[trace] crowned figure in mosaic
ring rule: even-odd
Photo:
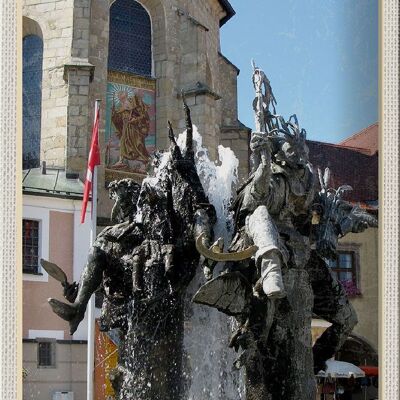
[[[120,166],[124,166],[125,160],[135,160],[140,161],[146,164],[149,162],[150,156],[146,148],[145,139],[148,136],[150,127],[150,120],[148,112],[148,107],[136,93],[131,96],[125,91],[118,92],[119,107],[115,108],[115,104],[114,100],[111,112],[111,120],[117,130],[116,134],[120,141],[120,155],[118,163],[113,167]]]
[[[300,129],[296,114],[287,120],[276,114],[275,101],[269,81],[262,70],[254,66],[253,82],[256,94],[253,104],[257,131],[252,133],[250,148],[252,152],[252,170],[248,179],[238,191],[232,205],[235,219],[233,238],[226,252],[208,250],[200,237],[197,241],[197,249],[207,260],[225,262],[225,270],[212,280],[212,273],[205,276],[210,280],[200,288],[193,298],[195,302],[213,307],[235,318],[238,326],[230,340],[229,346],[242,351],[235,363],[236,368],[245,367],[246,400],[310,400],[315,398],[315,373],[325,368],[325,363],[340,347],[357,322],[356,314],[339,282],[331,275],[326,259],[335,257],[338,238],[349,232],[359,232],[370,226],[376,226],[376,219],[342,199],[343,193],[350,188],[346,186],[335,190],[329,188],[329,169],[323,176],[314,169],[309,161],[305,129]],[[314,314],[332,323],[312,348],[311,335],[311,321]],[[318,175],[322,187],[318,190]]]

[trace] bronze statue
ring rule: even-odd
[[[72,304],[63,303],[54,299],[48,299],[53,311],[68,322],[72,334],[84,316],[88,299],[99,288],[104,294],[100,329],[107,330],[118,328],[120,336],[118,369],[111,375],[118,399],[131,400],[182,399],[184,382],[182,369],[183,345],[183,302],[185,291],[197,268],[200,255],[196,250],[196,237],[202,236],[209,247],[213,235],[212,230],[216,218],[214,208],[209,202],[197,174],[194,158],[190,110],[184,102],[187,130],[187,141],[183,152],[176,144],[171,125],[169,124],[170,151],[161,157],[169,157],[151,177],[145,178],[141,186],[129,180],[110,183],[110,195],[115,201],[112,213],[112,219],[121,222],[105,229],[98,235],[92,247],[78,286],[74,283],[70,284],[62,278],[65,296]]]
[[[197,249],[207,258],[228,262],[224,272],[201,287],[194,297],[193,301],[214,307],[236,318],[239,327],[231,337],[230,346],[243,351],[234,366],[246,368],[246,400],[315,399],[314,373],[325,368],[325,363],[340,347],[357,322],[357,318],[344,290],[329,271],[325,258],[335,257],[338,237],[350,232],[359,232],[370,226],[376,226],[376,220],[363,211],[353,207],[342,199],[342,194],[350,187],[342,187],[335,191],[328,189],[329,170],[325,175],[320,192],[317,187],[317,175],[309,161],[305,130],[300,128],[295,114],[285,121],[283,117],[269,113],[269,104],[274,100],[267,77],[259,68],[255,68],[253,80],[256,91],[255,107],[256,121],[261,121],[259,116],[267,116],[265,125],[258,123],[259,131],[253,132],[250,147],[252,151],[253,168],[248,180],[239,190],[232,207],[235,214],[235,232],[227,253],[215,255],[200,244]],[[311,349],[311,320],[314,313],[332,324]],[[261,86],[267,84],[270,102],[262,95]],[[248,260],[238,257],[238,253],[248,252]]]
[[[52,299],[48,300],[53,311],[68,322],[72,334],[83,318],[89,298],[97,289],[104,293],[101,321],[101,330],[119,329],[121,339],[118,368],[111,374],[118,398],[126,400],[184,399],[183,358],[183,307],[185,291],[201,259],[206,281],[193,298],[195,302],[211,306],[235,318],[237,327],[230,339],[229,346],[242,351],[235,363],[236,368],[245,367],[246,400],[315,399],[315,373],[325,368],[325,363],[340,347],[357,322],[357,317],[342,287],[328,269],[326,258],[335,258],[338,238],[350,232],[359,232],[377,223],[374,218],[343,199],[343,192],[352,189],[346,185],[334,190],[329,187],[329,169],[317,173],[309,162],[305,129],[300,129],[296,114],[286,120],[275,112],[276,102],[269,80],[260,68],[254,68],[253,82],[256,92],[254,107],[257,131],[253,132],[250,144],[253,165],[249,178],[238,191],[231,207],[235,217],[233,238],[225,252],[222,238],[213,238],[213,226],[216,221],[215,209],[209,201],[200,181],[195,165],[191,116],[183,95],[187,132],[185,149],[177,145],[170,123],[168,134],[170,141],[169,152],[155,159],[156,171],[139,185],[130,179],[110,183],[110,195],[115,201],[111,216],[116,225],[108,227],[99,234],[90,250],[88,260],[79,283],[69,284],[65,275],[54,263],[42,262],[48,272],[62,283],[68,304]],[[311,321],[313,314],[333,323],[311,348]],[[213,278],[213,269],[217,262],[226,263],[221,274]]]

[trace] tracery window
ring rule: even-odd
[[[117,0],[110,6],[110,24],[108,66],[109,70],[132,73],[144,76],[151,76],[152,68],[151,20],[147,12],[141,4],[133,0]]]
[[[106,99],[105,150],[105,181],[110,183],[114,174],[113,170],[118,170],[118,173],[132,173],[145,174],[152,154],[155,150],[156,132],[155,120],[156,82],[152,75],[152,29],[150,17],[146,10],[137,0],[116,0],[110,8],[108,67],[108,79]]]
[[[28,35],[23,38],[23,169],[34,168],[39,166],[40,162],[40,147],[41,125],[42,80],[43,46],[43,41],[38,35]]]

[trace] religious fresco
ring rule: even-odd
[[[149,163],[151,156],[155,149],[155,80],[117,72],[110,72],[108,77],[106,107],[105,144],[105,160],[107,169],[122,172],[144,174]]]

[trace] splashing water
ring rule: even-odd
[[[228,209],[234,187],[237,182],[237,173],[239,162],[232,150],[221,145],[218,146],[218,156],[220,164],[218,165],[209,158],[208,151],[202,144],[202,138],[198,131],[197,127],[193,124],[193,142],[195,153],[195,159],[197,171],[204,189],[210,201],[214,205],[217,215],[217,223],[214,228],[215,236],[222,236],[227,244],[231,237],[230,227],[232,220],[232,216]],[[177,143],[183,152],[185,148],[186,138],[186,130],[177,138]]]
[[[188,400],[236,400],[244,398],[243,380],[239,372],[232,370],[235,354],[233,350],[228,348],[228,341],[232,331],[232,319],[212,308],[192,303],[191,299],[194,294],[205,281],[203,273],[199,268],[187,291],[184,343],[186,354],[185,376],[187,380],[188,392]],[[210,160],[207,149],[202,145],[202,138],[195,126],[193,126],[193,141],[197,171],[210,202],[214,205],[217,215],[217,222],[214,228],[215,237],[223,237],[226,247],[231,240],[232,216],[228,209],[234,187],[237,181],[238,160],[231,149],[218,145],[219,164]],[[183,132],[178,138],[177,142],[182,151],[184,151],[186,139],[186,132]],[[219,272],[217,267],[214,276]]]
[[[188,400],[238,400],[244,398],[244,386],[241,374],[232,368],[235,357],[234,351],[228,348],[228,341],[235,323],[232,319],[212,308],[196,304],[191,302],[193,295],[206,280],[200,267],[187,290],[187,295],[185,303],[185,321],[184,344],[185,351],[184,368],[184,377],[186,384]],[[229,211],[229,206],[237,179],[237,173],[239,162],[231,149],[218,145],[218,153],[219,163],[210,160],[207,149],[202,145],[202,138],[198,131],[197,127],[193,124],[193,146],[197,171],[204,189],[217,214],[217,220],[214,230],[215,237],[224,237],[225,248],[231,241],[233,216]],[[164,152],[161,156],[159,165],[154,171],[154,175],[143,180],[149,184],[156,187],[164,172],[170,157],[170,152]],[[186,130],[178,136],[177,142],[183,154],[185,152],[186,136]],[[136,219],[140,223],[141,211],[138,207]],[[223,265],[216,265],[214,276],[219,272]]]

